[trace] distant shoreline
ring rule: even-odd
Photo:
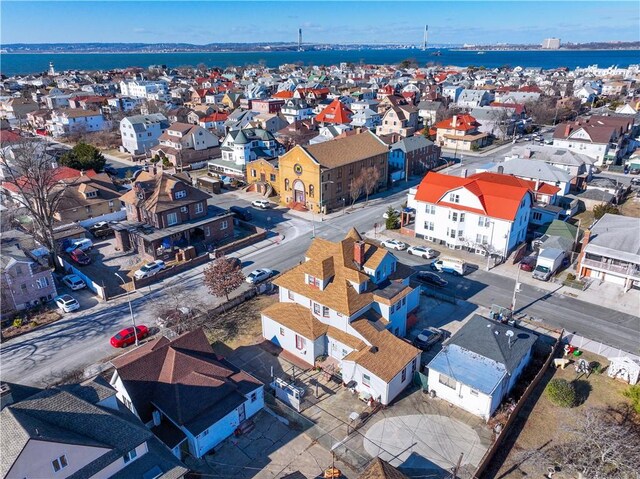
[[[626,47],[622,48],[581,48],[571,49],[565,48],[555,49],[533,48],[503,48],[505,49],[489,48],[485,49],[481,48],[474,49],[466,48],[454,48],[448,49],[449,51],[470,52],[523,52],[527,51],[538,52],[547,52],[551,53],[556,52],[576,52],[583,51],[581,52],[596,51],[636,51],[640,50],[640,47]]]

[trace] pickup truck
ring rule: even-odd
[[[556,273],[562,264],[565,257],[565,253],[563,250],[554,248],[549,248],[543,250],[538,256],[535,269],[533,271],[532,278],[544,281],[548,281],[552,275]]]

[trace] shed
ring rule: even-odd
[[[608,368],[608,376],[614,378],[621,379],[631,385],[637,384],[640,378],[640,359],[627,356],[623,356],[619,357],[609,358],[610,364]]]

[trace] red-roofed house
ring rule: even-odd
[[[504,257],[525,240],[532,207],[537,193],[536,183],[508,175],[486,172],[466,177],[459,177],[430,172],[423,179],[418,187],[410,190],[407,205],[416,209],[415,232],[416,236],[444,245],[452,249],[466,249],[481,254],[491,253]],[[542,184],[546,190],[541,193],[546,194],[549,185]]]
[[[199,119],[199,125],[204,128],[215,133],[222,134],[224,133],[224,123],[228,117],[228,113],[222,113],[216,112],[204,117]]]
[[[344,105],[339,99],[335,99],[315,117],[316,121],[323,126],[330,124],[347,124],[351,122],[353,114],[351,110]]]
[[[453,115],[453,117],[442,121],[435,125],[436,135],[436,143],[443,148],[453,149],[463,151],[470,151],[481,147],[488,143],[489,137],[489,133],[481,133],[478,129],[480,125],[473,116],[466,114],[461,115]]]

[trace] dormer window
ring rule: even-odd
[[[85,194],[87,199],[88,198],[96,198],[97,196],[97,191],[93,190],[95,191],[87,191]]]
[[[321,280],[320,280],[317,278],[310,275],[307,275],[307,284],[308,284],[316,288],[321,288]]]
[[[187,194],[186,190],[180,190],[175,193],[175,200],[184,198],[188,195]]]

